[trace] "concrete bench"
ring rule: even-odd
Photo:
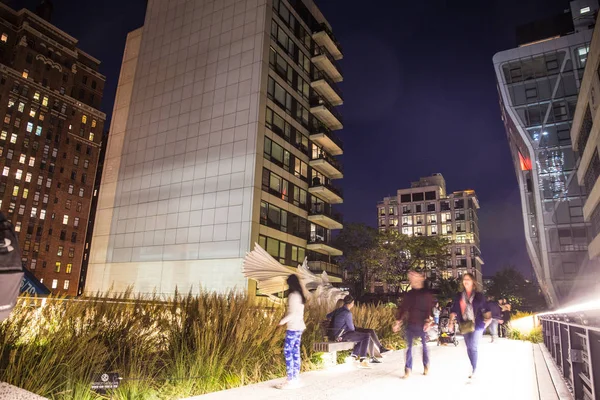
[[[337,363],[337,351],[344,351],[351,350],[355,347],[355,342],[341,341],[329,341],[327,333],[329,321],[324,321],[320,324],[323,335],[324,341],[320,342],[315,342],[313,345],[313,350],[316,352],[324,353],[322,357],[325,367],[335,366]]]

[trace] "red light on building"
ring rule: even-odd
[[[519,157],[521,169],[523,171],[528,171],[532,170],[532,164],[530,159],[522,155],[520,151],[519,153]]]

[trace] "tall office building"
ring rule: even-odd
[[[342,203],[342,194],[331,181],[342,178],[342,168],[333,156],[342,154],[342,145],[333,132],[342,128],[342,120],[335,106],[343,102],[335,82],[343,80],[337,61],[343,53],[323,15],[310,0],[201,0],[173,1],[149,0],[144,26],[128,35],[117,94],[101,186],[87,279],[86,291],[122,291],[131,286],[136,293],[187,291],[243,289],[248,285],[242,274],[243,257],[257,242],[284,265],[294,267],[308,257],[312,269],[340,277],[340,272],[329,258],[342,253],[330,244],[331,230],[343,227],[331,204]]]
[[[517,32],[519,47],[497,53],[493,59],[497,79],[501,110],[515,167],[521,199],[527,249],[539,283],[550,306],[557,306],[577,297],[588,287],[590,273],[597,270],[597,264],[589,260],[587,248],[590,237],[589,226],[584,220],[585,189],[580,187],[576,174],[578,156],[572,145],[570,131],[587,56],[598,5],[596,0],[571,1],[570,11],[552,18],[522,27]]]
[[[95,176],[105,116],[99,109],[106,77],[97,72],[100,61],[78,49],[77,40],[50,23],[52,4],[48,1],[42,1],[35,14],[25,9],[16,11],[0,2],[0,115],[4,115],[0,136],[0,208],[13,223],[18,234],[24,266],[54,292],[72,295],[79,293],[79,282]]]
[[[595,29],[592,38],[581,83],[581,87],[571,129],[571,138],[574,150],[580,155],[580,161],[577,170],[577,180],[584,188],[588,195],[583,206],[583,214],[585,221],[589,221],[591,225],[591,231],[590,242],[588,246],[588,254],[589,258],[597,261],[600,256],[600,184],[598,183],[600,175],[600,159],[599,155],[600,139],[600,118],[598,93],[600,93],[600,29]],[[587,294],[600,292],[600,263],[594,263],[596,270],[586,277],[590,282],[590,290]]]
[[[481,255],[477,211],[480,206],[474,190],[466,190],[447,194],[445,180],[441,174],[434,174],[411,184],[411,188],[399,189],[395,196],[386,197],[377,204],[379,230],[396,229],[400,233],[410,236],[441,236],[448,239],[450,243],[449,250],[451,255],[446,266],[441,266],[432,272],[444,278],[457,278],[467,272],[473,273],[481,285],[483,279],[481,268],[484,262]]]

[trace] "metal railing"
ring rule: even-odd
[[[311,107],[313,107],[324,106],[342,125],[343,123],[343,119],[341,115],[336,109],[336,108],[332,105],[326,100],[320,96],[312,96],[309,102]]]
[[[311,181],[311,185],[310,186],[311,188],[318,187],[324,187],[341,197],[343,197],[343,193],[342,189],[335,186],[331,184],[331,183],[317,177]]]
[[[339,266],[328,262],[320,261],[308,261],[308,266],[310,271],[317,273],[322,272],[326,272],[331,275],[339,277],[343,277],[343,269]]]
[[[337,93],[340,98],[342,98],[343,97],[341,89],[339,88],[337,84],[330,79],[326,73],[316,68],[313,71],[312,77],[312,81],[314,82],[322,79],[323,80]]]
[[[341,173],[343,173],[343,167],[341,163],[341,162],[330,156],[326,153],[323,151],[314,151],[314,149],[311,155],[311,161],[318,160],[325,160]]]
[[[327,59],[331,62],[334,67],[340,74],[341,75],[343,75],[342,70],[339,65],[339,64],[328,51],[327,49],[322,46],[315,46],[313,52],[313,57],[320,56],[318,55],[323,55],[327,57]]]
[[[324,124],[316,118],[311,119],[314,121],[313,126],[311,130],[311,134],[317,134],[322,133],[330,139],[341,149],[343,149],[343,141],[332,131]]]
[[[600,399],[600,309],[593,312],[578,313],[566,315],[544,315],[539,317],[541,323],[543,335],[543,343],[554,361],[574,398],[588,400]]]
[[[342,223],[343,220],[341,214],[334,211],[331,205],[327,203],[313,203],[310,208],[309,215],[323,215],[327,216],[336,221]]]
[[[341,45],[334,35],[332,31],[330,30],[326,24],[322,23],[313,29],[315,33],[322,31],[326,32],[327,34],[336,46],[340,52],[341,53],[343,53],[343,49],[342,49]]]

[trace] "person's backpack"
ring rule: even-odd
[[[12,223],[5,218],[4,214],[0,211],[0,322],[6,319],[15,306],[22,282],[24,274],[21,260],[21,256],[17,238]]]

